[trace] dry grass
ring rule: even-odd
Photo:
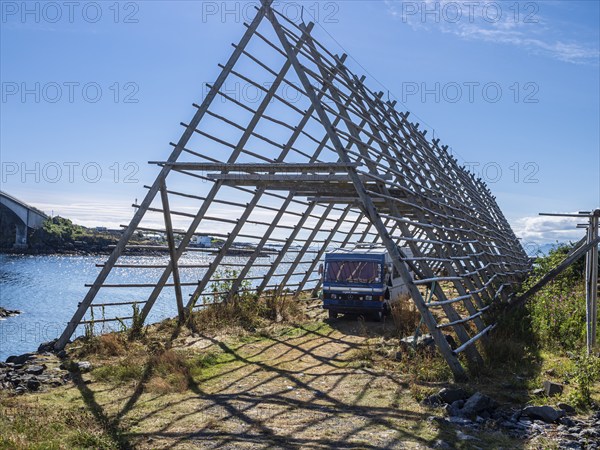
[[[401,337],[414,334],[415,330],[420,324],[421,316],[411,300],[407,299],[401,301],[393,304],[391,308],[391,313],[395,326],[397,335]]]
[[[112,357],[122,355],[128,350],[128,343],[126,337],[121,333],[111,333],[108,334],[84,338],[77,341],[79,345],[74,348],[72,354],[75,356],[82,358],[91,355],[93,355],[99,358]]]
[[[146,386],[149,392],[167,393],[170,392],[183,392],[187,390],[189,386],[191,377],[190,374],[190,367],[186,356],[181,352],[170,349],[150,357],[148,364],[152,374]]]
[[[235,331],[237,329],[253,332],[272,323],[291,322],[296,323],[306,318],[300,300],[286,295],[279,295],[275,292],[271,291],[259,297],[250,295],[245,295],[217,303],[208,304],[200,310],[194,313],[190,319],[190,325],[193,330],[200,333],[211,334]]]
[[[49,393],[36,396],[10,397],[0,392],[0,449],[12,450],[31,449],[62,449],[66,450],[81,449],[110,450],[119,448],[119,436],[109,434],[98,422],[92,413],[86,409],[83,400],[75,395],[77,389],[71,388],[71,392],[64,392],[59,398]]]

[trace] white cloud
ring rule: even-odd
[[[545,244],[559,242],[577,241],[582,238],[584,234],[584,230],[576,228],[576,224],[585,222],[585,219],[566,217],[537,216],[518,218],[513,224],[513,228],[517,237],[521,238],[523,243],[532,242],[538,244]]]
[[[529,9],[527,5],[536,5],[536,3],[520,4],[520,10],[515,9],[515,3],[491,2],[470,2],[450,0],[428,0],[413,2],[385,0],[390,15],[415,29],[433,30],[433,29],[465,39],[512,45],[533,54],[542,54],[564,62],[579,64],[597,64],[600,57],[600,51],[596,43],[587,43],[567,39],[560,33],[565,29],[573,28],[572,24],[563,24],[559,27],[540,14],[539,10]]]

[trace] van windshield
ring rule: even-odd
[[[348,283],[381,283],[381,264],[374,261],[329,261],[326,266],[325,281],[329,282]]]

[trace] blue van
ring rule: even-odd
[[[392,304],[410,296],[409,292],[403,280],[393,266],[391,258],[384,247],[376,246],[358,246],[353,248],[338,249],[326,254],[324,264],[321,270],[323,278],[323,308],[328,310],[330,320],[336,318],[341,313],[360,313],[373,315],[379,320],[389,311]],[[410,254],[409,249],[401,249],[406,253]]]

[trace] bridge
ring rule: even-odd
[[[22,248],[27,246],[27,232],[29,228],[34,229],[40,228],[45,220],[48,216],[43,212],[8,194],[0,190],[0,208],[9,210],[17,218],[16,222],[15,239],[14,248]],[[7,224],[2,224],[3,228]]]

